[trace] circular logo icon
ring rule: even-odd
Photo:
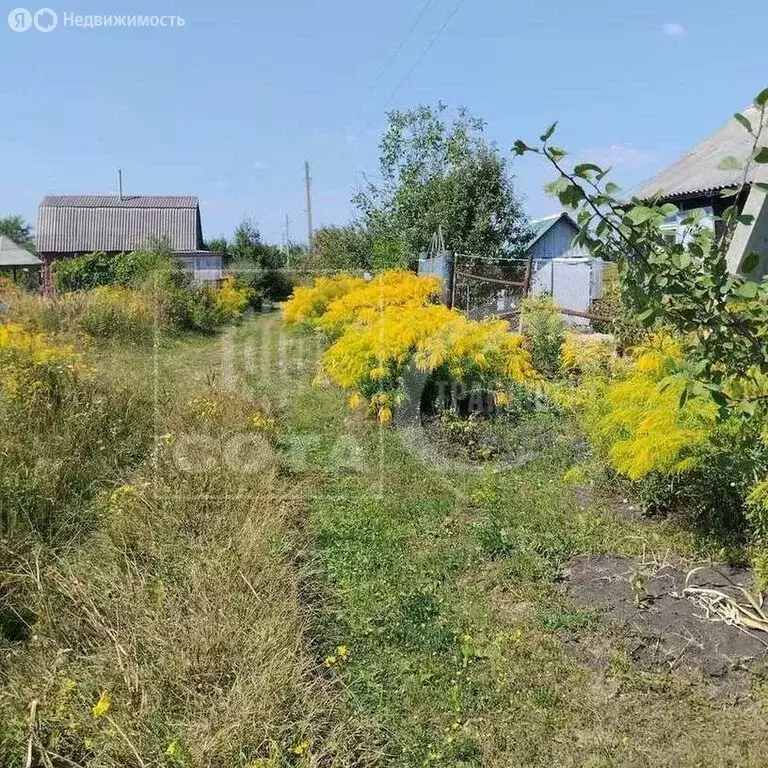
[[[23,32],[28,30],[31,26],[33,21],[32,14],[26,8],[17,8],[9,12],[8,18],[8,22],[10,29],[16,32]]]
[[[56,12],[49,8],[40,8],[34,15],[34,24],[37,30],[41,32],[50,32],[57,26],[58,20],[58,16]]]

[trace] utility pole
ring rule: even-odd
[[[305,160],[305,176],[306,196],[307,214],[308,236],[308,257],[312,250],[313,240],[312,204],[311,193],[311,179],[310,175],[309,162]]]
[[[289,228],[289,224],[290,220],[288,214],[285,214],[285,241],[286,263],[287,269],[290,269],[290,245]]]
[[[118,180],[119,198],[122,202],[123,198],[123,192],[122,173],[122,169],[118,169]]]

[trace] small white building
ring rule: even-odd
[[[604,262],[589,255],[584,249],[574,248],[561,257],[534,263],[531,287],[532,294],[550,294],[557,306],[573,311],[589,313],[592,300],[601,298],[603,294],[603,278]],[[589,319],[572,315],[564,314],[565,323],[573,327],[588,327],[590,323]]]

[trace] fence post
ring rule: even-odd
[[[519,317],[518,332],[522,334],[523,330],[523,312],[522,301],[527,298],[530,292],[532,279],[533,259],[533,254],[529,252],[527,259],[523,288]]]
[[[456,296],[457,271],[456,266],[456,257],[454,253],[454,259],[451,266],[451,287],[450,291],[448,308],[452,310],[455,306]]]

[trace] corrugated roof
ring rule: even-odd
[[[532,220],[528,226],[533,236],[531,240],[525,248],[529,248],[534,244],[561,219],[565,220],[572,225],[575,231],[578,231],[578,226],[567,212],[564,212],[540,219]]]
[[[165,240],[171,249],[177,251],[194,251],[203,246],[198,201],[194,196],[144,196],[120,198],[116,196],[79,195],[75,196],[46,196],[41,203],[38,212],[37,251],[66,253],[92,251],[130,251],[148,247],[159,239]]]
[[[42,264],[41,260],[18,245],[8,237],[4,235],[0,235],[0,267],[35,266]]]
[[[40,205],[48,207],[108,208],[197,208],[199,204],[196,196],[126,196],[120,197],[116,195],[50,195],[44,197]]]
[[[733,156],[742,161],[748,157],[752,149],[754,138],[733,117],[727,124],[715,132],[670,166],[638,187],[632,195],[644,199],[659,195],[665,198],[707,193],[739,185],[743,177],[743,170],[720,170],[717,165],[727,156]],[[768,166],[753,163],[747,177],[748,182],[768,180]],[[760,112],[756,107],[750,106],[741,113],[751,122],[754,130],[759,126]]]

